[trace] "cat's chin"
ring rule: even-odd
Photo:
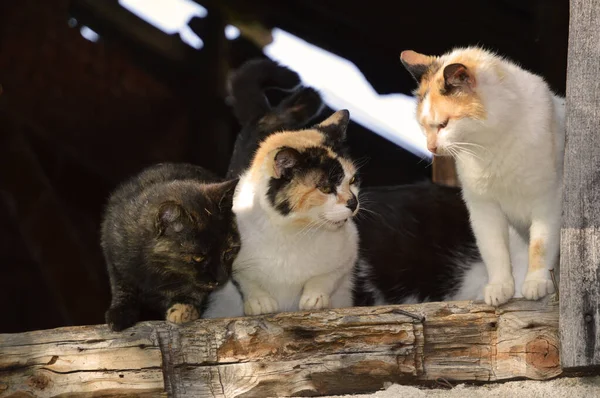
[[[347,223],[349,219],[346,219],[342,220],[335,221],[329,220],[325,220],[327,221],[324,225],[325,228],[329,230],[337,230],[341,228]]]
[[[217,288],[223,284],[215,283],[210,283],[202,282],[198,282],[197,285],[200,290],[211,291]]]

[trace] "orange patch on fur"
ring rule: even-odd
[[[428,130],[435,130],[430,133],[437,134],[437,129],[432,127],[432,123],[440,123],[446,120],[469,118],[477,120],[484,120],[487,116],[486,111],[476,90],[470,91],[458,91],[446,95],[442,95],[445,83],[444,78],[444,68],[449,65],[457,63],[464,65],[469,73],[473,76],[473,82],[475,89],[477,85],[476,74],[482,55],[480,50],[469,50],[450,56],[434,57],[419,55],[430,61],[430,69],[423,77],[416,93],[420,100],[417,106],[418,122]],[[424,100],[428,101],[430,110],[428,115],[423,115]],[[430,116],[435,114],[435,119]]]
[[[270,135],[260,146],[255,155],[250,168],[250,172],[253,179],[258,179],[261,169],[264,165],[269,173],[274,172],[274,158],[279,148],[286,147],[301,150],[307,148],[317,146],[322,146],[325,139],[324,135],[317,130],[312,130],[293,131],[286,131]],[[325,147],[331,157],[335,157],[335,155],[329,148]]]
[[[529,272],[540,270],[545,268],[544,258],[545,254],[545,249],[544,245],[542,241],[538,239],[539,240],[534,240],[530,242],[529,249],[529,269],[528,267]]]
[[[327,199],[325,195],[318,190],[315,186],[307,185],[300,183],[295,184],[287,190],[286,195],[292,207],[293,211],[303,211],[308,210],[311,208],[324,205]]]
[[[435,59],[435,57],[422,54],[416,52],[411,50],[406,50],[401,53],[400,57],[402,61],[408,64],[415,65],[430,65]]]

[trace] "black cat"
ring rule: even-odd
[[[423,182],[423,183],[398,186],[364,188],[360,194],[363,209],[355,221],[359,230],[360,240],[360,256],[355,275],[354,304],[360,306],[472,299],[478,299],[487,275],[470,226],[467,209],[462,199],[460,189]]]
[[[121,185],[110,197],[101,227],[101,242],[111,282],[112,302],[106,314],[106,321],[112,330],[119,331],[138,322],[141,306],[148,306],[165,314],[168,320],[180,323],[198,318],[208,293],[226,281],[230,275],[232,263],[240,248],[240,241],[231,207],[233,194],[238,180],[222,181],[202,168],[188,164],[161,164],[151,167]]]
[[[260,143],[273,132],[284,130],[296,130],[304,127],[319,114],[323,107],[323,103],[317,91],[312,88],[301,86],[298,74],[269,59],[259,59],[248,61],[235,71],[230,80],[230,92],[233,103],[233,111],[242,127],[237,137],[227,173],[228,178],[236,178],[249,167],[252,158]]]

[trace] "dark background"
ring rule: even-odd
[[[401,50],[411,49],[430,54],[440,54],[455,46],[479,44],[498,51],[546,78],[554,90],[564,95],[568,28],[568,0],[482,0],[410,2],[372,1],[237,0],[197,1],[209,10],[208,18],[189,21],[206,45],[199,52],[157,29],[121,8],[116,0],[22,0],[0,2],[0,306],[0,334],[68,325],[102,323],[110,292],[97,237],[103,204],[116,184],[150,164],[162,161],[190,161],[224,175],[238,127],[226,102],[226,80],[228,73],[246,60],[261,55],[261,49],[244,35],[233,41],[226,40],[223,34],[225,24],[248,26],[257,21],[265,28],[278,27],[355,63],[379,93],[410,93],[415,84],[397,59]],[[370,160],[362,170],[365,185],[400,184],[430,178],[429,164],[358,125],[350,125],[349,138],[353,157]],[[100,41],[93,43],[81,37],[79,26],[87,25],[100,34]],[[67,22],[74,17],[80,25],[71,28]]]

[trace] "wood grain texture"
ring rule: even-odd
[[[571,0],[571,8],[566,101],[567,100],[566,128],[567,134],[565,156],[563,223],[561,238],[560,281],[561,300],[560,309],[562,364],[563,368],[576,368],[600,364],[600,206],[600,110],[600,29],[600,10],[596,0]]]
[[[72,396],[86,396],[117,392],[121,394],[165,394],[176,397],[237,397],[312,396],[377,391],[387,382],[429,384],[441,377],[453,381],[487,382],[518,378],[547,379],[561,374],[558,352],[558,306],[551,297],[539,302],[514,301],[498,309],[471,302],[432,303],[413,305],[355,308],[307,313],[285,313],[268,316],[228,319],[201,320],[182,326],[158,322],[146,322],[120,333],[111,333],[105,325],[62,329],[0,336],[0,398],[22,393],[42,397],[68,393]],[[423,317],[424,321],[405,315],[399,309]]]

